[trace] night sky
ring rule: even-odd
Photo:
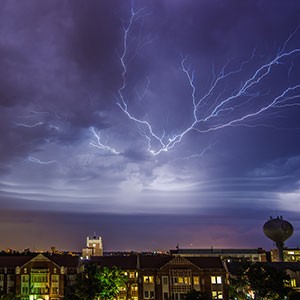
[[[42,0],[0,0],[0,249],[12,248],[49,249],[52,245],[62,250],[79,250],[85,246],[86,236],[95,233],[103,237],[105,250],[143,250],[184,248],[223,247],[274,248],[273,243],[263,235],[262,226],[269,217],[281,215],[295,226],[294,236],[286,243],[291,247],[300,246],[300,7],[299,0],[282,1],[252,0],[137,0],[133,3],[126,0],[92,0],[86,1]]]

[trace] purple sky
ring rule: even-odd
[[[263,247],[269,250],[274,245],[262,234],[262,226],[269,216],[282,215],[294,225],[295,234],[286,244],[291,247],[300,246],[300,32],[300,1],[226,0],[136,0],[133,5],[134,15],[131,15],[131,1],[124,0],[96,1],[30,0],[26,1],[0,0],[0,6],[0,214],[0,249],[13,248],[49,249],[53,245],[60,249],[80,250],[84,245],[86,236],[95,233],[103,236],[105,250],[145,250],[174,248],[178,242],[181,247]]]

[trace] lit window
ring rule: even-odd
[[[29,287],[22,287],[21,292],[21,294],[29,294]]]
[[[296,287],[296,279],[291,279],[290,282],[290,286],[292,287]]]
[[[24,282],[29,282],[29,275],[22,275],[21,278],[21,282],[26,283]]]
[[[59,282],[59,275],[51,275],[51,281],[54,282]]]
[[[223,299],[223,295],[221,291],[212,291],[212,299]]]
[[[199,277],[193,277],[194,285],[199,285]]]
[[[220,276],[211,276],[211,283],[214,284],[222,284],[222,277]]]
[[[190,277],[184,277],[184,284],[188,285],[192,284],[191,283]]]
[[[129,272],[129,278],[135,278],[135,272]]]
[[[152,276],[144,276],[143,279],[144,283],[153,283],[154,281],[154,277]]]

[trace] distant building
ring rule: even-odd
[[[300,249],[298,248],[284,248],[283,251],[283,261],[286,262],[300,262]],[[271,252],[271,261],[274,262],[279,262],[279,256],[278,249],[272,249]]]
[[[89,237],[88,235],[86,245],[87,247],[82,249],[82,257],[88,259],[94,256],[103,256],[103,248],[102,237],[100,236],[96,236],[94,235],[93,237]]]
[[[228,262],[235,261],[244,261],[259,262],[263,262],[267,261],[267,255],[266,251],[261,248],[255,249],[220,249],[210,248],[204,249],[206,248],[200,249],[182,249],[178,248],[174,250],[170,250],[170,254],[175,256],[178,255],[186,257],[220,257],[224,261]]]

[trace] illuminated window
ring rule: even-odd
[[[296,279],[291,279],[290,282],[290,286],[292,287],[296,287]]]
[[[55,295],[59,294],[59,290],[58,287],[52,287],[51,292],[53,294],[57,294]]]
[[[135,278],[135,272],[129,272],[129,278]]]
[[[48,275],[33,275],[32,278],[32,282],[43,283],[41,282],[46,282],[48,281],[47,276]]]
[[[154,283],[154,276],[143,276],[143,279],[144,283]]]
[[[29,282],[29,275],[22,275],[21,278],[21,282],[24,283]]]
[[[193,277],[194,286],[195,285],[199,285],[199,277]]]
[[[54,282],[59,282],[59,275],[51,275],[51,281]]]
[[[21,289],[21,294],[29,294],[29,287],[27,287],[23,286]]]
[[[222,280],[221,276],[211,276],[211,283],[214,284],[222,284]]]
[[[138,291],[138,285],[137,284],[133,284],[131,287],[131,291]]]
[[[191,280],[190,277],[184,277],[184,284],[189,285],[191,284]]]
[[[223,299],[223,295],[221,291],[212,291],[212,299]]]

